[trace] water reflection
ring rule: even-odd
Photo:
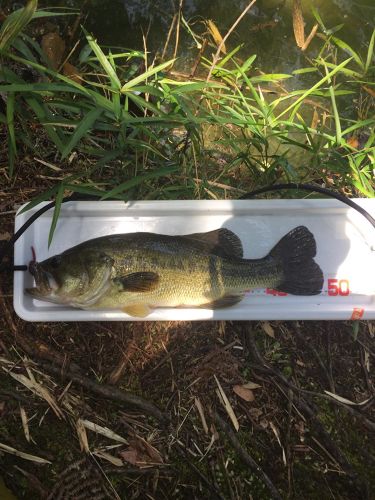
[[[98,38],[101,43],[137,49],[143,49],[142,31],[148,33],[147,42],[148,48],[153,51],[162,50],[178,2],[171,0],[146,1],[142,0],[91,0],[87,3],[88,15],[86,25]],[[229,42],[230,49],[243,42],[242,57],[255,53],[259,56],[257,62],[265,72],[289,72],[305,64],[304,56],[295,44],[292,25],[292,8],[293,0],[258,0],[236,29]],[[311,7],[316,6],[327,28],[344,24],[338,35],[357,50],[365,52],[374,24],[375,5],[373,0],[302,0],[306,37],[315,22]],[[199,34],[204,31],[203,19],[212,19],[224,34],[248,3],[248,0],[183,0],[183,15],[185,19],[195,23],[193,27]],[[188,66],[190,59],[195,57],[193,39],[182,29],[179,45],[179,54],[183,63]],[[79,8],[83,5],[81,0],[40,0],[40,6],[60,5]],[[315,39],[309,49],[309,57],[313,56],[321,43]]]

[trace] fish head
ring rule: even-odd
[[[67,251],[49,258],[41,262],[31,262],[28,269],[35,279],[35,287],[26,289],[26,293],[37,299],[80,307],[90,306],[105,293],[109,286],[114,260],[100,250],[82,249],[67,250]]]

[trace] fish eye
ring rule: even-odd
[[[51,258],[50,262],[50,266],[53,268],[57,268],[59,265],[61,260],[58,256],[54,256],[56,257]]]

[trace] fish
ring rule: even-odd
[[[298,226],[285,235],[264,257],[256,259],[243,258],[243,248],[240,238],[226,227],[209,232],[175,236],[145,232],[109,235],[86,241],[38,263],[34,261],[30,263],[29,270],[35,281],[35,287],[25,289],[26,293],[34,298],[83,309],[112,309],[121,310],[131,316],[146,317],[156,308],[197,307],[211,309],[230,307],[241,301],[248,290],[259,288],[268,288],[296,295],[315,295],[321,292],[324,280],[321,268],[314,260],[317,250],[314,235],[304,226]]]

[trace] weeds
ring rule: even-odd
[[[73,191],[125,199],[136,197],[172,198],[222,197],[221,188],[211,186],[219,180],[223,186],[247,189],[281,180],[326,183],[360,196],[374,196],[373,156],[374,152],[373,79],[374,31],[365,58],[327,29],[316,11],[315,15],[321,29],[322,46],[315,60],[306,59],[308,66],[296,69],[292,74],[265,74],[255,66],[255,54],[240,63],[240,45],[214,63],[203,54],[200,60],[200,74],[206,74],[207,78],[176,77],[171,70],[174,60],[147,63],[147,53],[134,50],[121,51],[100,47],[90,33],[83,30],[83,41],[78,55],[68,55],[74,62],[68,74],[61,66],[55,71],[39,43],[25,32],[25,25],[34,17],[61,15],[61,11],[35,11],[36,2],[30,2],[25,9],[15,12],[4,23],[0,33],[1,77],[0,91],[5,101],[5,110],[0,117],[8,132],[8,178],[13,178],[18,151],[35,153],[34,144],[42,142],[44,157],[52,157],[63,167],[63,180],[43,193],[28,206],[55,195],[58,206],[64,193]],[[307,88],[291,90],[294,81],[307,72],[316,80]],[[345,104],[348,96],[361,103],[360,113],[347,115]],[[184,19],[184,25],[196,43],[197,37]],[[81,162],[72,162],[78,156]]]

